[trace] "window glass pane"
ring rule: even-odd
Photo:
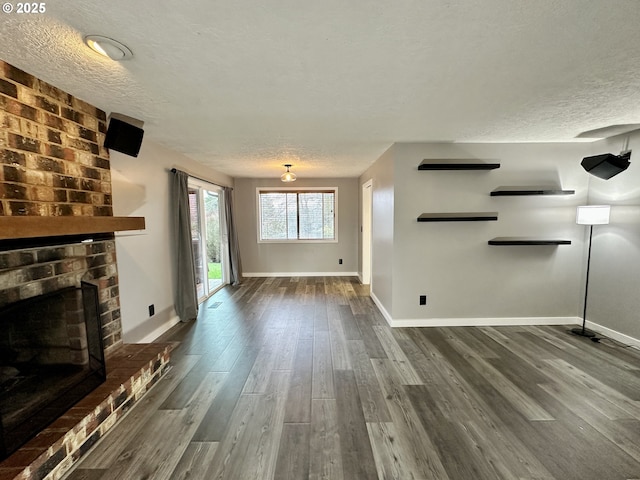
[[[198,212],[197,190],[189,189],[188,194],[190,210],[190,214],[191,232],[192,239],[199,239],[200,233],[200,218]]]
[[[334,193],[323,193],[323,200],[324,204],[323,209],[323,239],[335,239],[334,224]]]
[[[272,193],[263,193],[260,195],[261,213],[261,232],[263,239],[287,239],[287,216],[282,214],[286,211],[286,194],[274,192]]]
[[[261,240],[335,240],[335,192],[331,191],[325,192],[266,192],[259,192]]]
[[[322,211],[323,207],[322,198],[322,193],[299,193],[299,239],[323,239],[323,218]]]
[[[297,231],[298,233],[297,218],[298,213],[297,202],[297,193],[287,193],[287,198],[286,215],[288,228],[287,229],[287,238],[294,240],[298,238]],[[285,212],[281,212],[282,215]]]

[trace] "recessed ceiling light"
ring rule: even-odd
[[[89,35],[84,38],[85,43],[94,51],[104,56],[116,61],[124,60],[132,57],[134,55],[128,47],[117,41],[107,37],[96,35]]]

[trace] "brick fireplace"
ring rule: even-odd
[[[108,151],[102,146],[106,129],[106,113],[23,71],[0,60],[0,216],[112,216],[111,197],[111,177]],[[0,305],[49,292],[65,286],[77,285],[84,274],[100,283],[100,306],[104,345],[107,353],[122,344],[115,245],[112,237],[103,238],[91,244],[82,244],[78,236],[67,243],[47,245],[47,240],[34,243],[15,241],[3,247],[0,256]]]
[[[111,175],[108,151],[103,147],[106,128],[105,112],[19,69],[0,60],[0,309],[70,287],[78,288],[84,280],[98,286],[98,309],[102,341],[107,359],[107,380],[15,453],[0,463],[0,479],[59,479],[168,369],[170,346],[165,344],[141,345],[123,345],[114,231],[120,230],[113,227],[122,217],[113,217],[111,193]],[[69,343],[73,345],[83,343],[72,335]],[[68,331],[76,331],[72,319]]]
[[[103,342],[107,353],[121,344],[121,330],[118,294],[115,242],[113,238],[100,238],[96,236],[91,243],[72,242],[63,244],[12,249],[0,253],[0,308],[18,301],[53,292],[66,287],[79,286],[81,280],[94,280],[99,287],[100,309]],[[49,240],[42,239],[41,243]]]

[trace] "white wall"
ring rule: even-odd
[[[282,187],[283,183],[278,178],[272,179],[263,178],[259,179],[238,178],[235,182],[235,200],[236,218],[242,265],[243,275],[309,275],[313,274],[324,275],[338,274],[343,275],[355,275],[358,267],[358,254],[357,250],[359,225],[358,220],[358,182],[356,178],[322,179],[310,179],[298,178],[294,187],[338,187],[338,243],[257,243],[257,212],[256,189],[260,187]],[[340,257],[344,260],[342,266],[337,262]]]
[[[116,242],[123,334],[126,343],[147,342],[156,338],[178,321],[173,306],[173,260],[170,245],[169,181],[170,175],[169,170],[174,167],[216,183],[232,186],[232,178],[207,168],[184,156],[145,139],[138,157],[134,158],[115,151],[110,152],[111,163],[114,216],[145,216],[147,229],[141,234],[118,234]],[[155,305],[155,315],[149,318],[148,307],[151,303]]]
[[[629,138],[629,146],[633,151],[629,169],[608,180],[604,180],[589,175],[589,204],[611,204],[610,224],[606,225],[594,226],[587,315],[587,319],[595,329],[610,334],[622,334],[615,337],[625,342],[631,342],[640,346],[640,151],[640,132],[632,135],[615,137],[593,144],[591,154],[618,153],[622,150],[625,138]]]
[[[387,153],[383,163],[393,165],[394,188],[392,301],[378,297],[375,282],[373,290],[397,325],[509,323],[556,323],[577,322],[580,314],[583,279],[584,229],[575,224],[575,206],[586,202],[588,178],[578,163],[591,147],[585,144],[444,144],[395,144]],[[418,171],[417,167],[424,158],[473,158],[501,162],[501,169],[490,171]],[[490,197],[489,193],[498,186],[547,184],[575,190],[577,195],[565,196]],[[456,211],[499,211],[499,221],[493,222],[419,223],[415,219],[423,212],[452,212]],[[569,239],[573,245],[552,247],[498,247],[486,245],[488,240],[499,236],[528,236]],[[421,294],[427,294],[427,306],[420,306],[418,300]],[[374,186],[384,180],[374,174]],[[374,249],[374,258],[381,254]]]

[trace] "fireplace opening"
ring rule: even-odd
[[[0,456],[4,459],[51,423],[105,380],[106,374],[99,308],[98,285],[83,281],[80,287],[69,287],[10,304],[0,309]]]

